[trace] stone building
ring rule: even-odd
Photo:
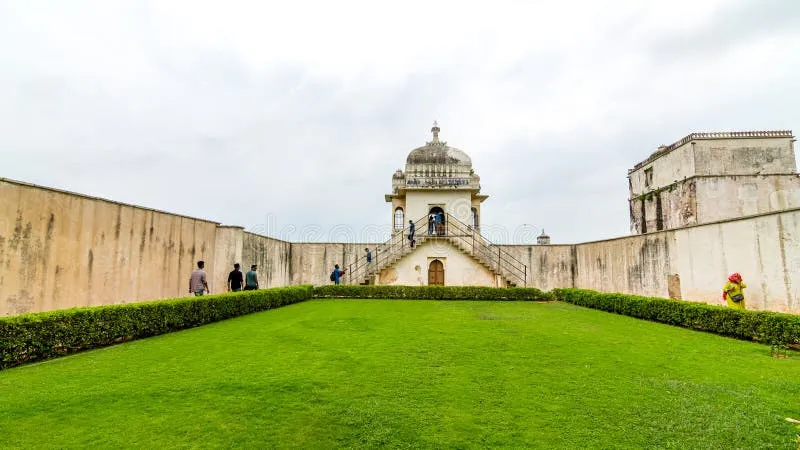
[[[413,149],[407,157],[405,173],[400,169],[392,176],[392,193],[385,196],[386,202],[392,203],[393,223],[393,230],[398,231],[403,229],[410,220],[426,219],[428,215],[443,212],[474,228],[479,228],[480,206],[489,196],[480,194],[480,178],[473,169],[471,160],[467,154],[439,139],[440,127],[435,123],[431,130],[434,138],[423,146]]]
[[[197,260],[205,260],[211,292],[223,292],[233,263],[257,264],[262,287],[330,283],[328,276],[336,263],[347,270],[344,282],[354,284],[528,286],[542,289],[579,288],[721,304],[720,290],[729,273],[740,272],[748,283],[747,308],[800,314],[800,200],[791,131],[693,134],[659,151],[629,171],[632,234],[593,242],[551,244],[543,230],[536,244],[495,245],[480,235],[481,207],[486,198],[468,155],[439,140],[439,126],[432,127],[433,139],[407,156],[405,171],[397,171],[392,178],[392,192],[386,196],[395,230],[385,243],[326,242],[289,242],[206,219],[188,217],[42,186],[0,178],[0,316],[84,306],[95,306],[185,296],[188,278]],[[441,226],[429,232],[427,217],[441,211],[444,220]],[[407,238],[409,219],[416,224],[416,244],[412,249]],[[365,246],[373,253],[372,265],[365,264]]]
[[[385,195],[386,202],[391,203],[393,238],[375,249],[376,261],[373,267],[362,264],[351,268],[349,279],[363,284],[422,285],[461,285],[502,286],[525,285],[527,280],[527,266],[500,247],[491,243],[480,234],[481,205],[489,196],[481,194],[480,178],[473,169],[471,160],[467,154],[439,139],[440,128],[434,123],[432,140],[410,152],[406,160],[405,171],[399,170],[392,176],[392,193]],[[415,225],[414,247],[409,239],[411,222]]]
[[[630,225],[633,235],[672,229],[800,207],[800,179],[796,169],[792,131],[748,131],[738,132],[693,133],[668,146],[662,146],[645,160],[635,165],[628,173],[629,183]]]

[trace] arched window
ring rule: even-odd
[[[394,226],[395,230],[399,230],[403,229],[404,223],[404,213],[402,208],[398,207],[395,211],[394,214]]]
[[[476,208],[471,208],[472,214],[472,222],[473,228],[479,228],[479,219],[478,212]]]

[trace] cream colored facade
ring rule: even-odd
[[[435,123],[431,130],[433,138],[423,146],[413,149],[407,157],[405,172],[401,170],[396,171],[392,178],[392,193],[385,195],[386,201],[392,204],[391,208],[393,229],[397,231],[407,226],[410,221],[417,221],[425,218],[437,208],[467,225],[478,228],[480,219],[480,205],[489,197],[480,194],[480,178],[473,169],[471,160],[467,154],[439,139],[440,127]]]
[[[455,286],[500,286],[501,282],[496,275],[469,255],[458,249],[448,241],[427,241],[419,246],[417,250],[405,256],[395,264],[382,270],[379,275],[377,284],[384,285],[416,285],[423,286],[429,284],[429,270],[434,260],[442,263],[444,271],[444,285]]]
[[[525,285],[545,289],[575,287],[721,304],[720,290],[729,273],[741,272],[747,284],[748,308],[800,313],[800,208],[790,132],[757,132],[774,134],[736,139],[691,135],[636,166],[630,173],[632,199],[652,191],[644,190],[644,168],[653,167],[649,187],[660,192],[662,231],[655,230],[655,200],[645,200],[647,233],[581,244],[549,244],[549,236],[540,236],[541,245],[493,245],[475,231],[473,218],[480,220],[480,204],[486,199],[467,155],[444,144],[433,146],[437,135],[392,180],[393,192],[387,196],[394,222],[394,208],[403,207],[405,229],[409,217],[422,218],[436,205],[451,215],[444,235],[428,237],[426,225],[417,228],[418,247],[409,249],[404,231],[397,231],[387,243],[291,243],[251,233],[237,227],[0,178],[0,315],[178,297],[188,294],[188,278],[198,259],[205,260],[212,293],[224,291],[228,273],[237,261],[244,270],[257,263],[261,287],[330,283],[328,276],[335,263],[348,270],[347,283],[428,285],[430,264],[436,259],[443,264],[443,284],[492,286]],[[369,277],[357,269],[363,263],[365,246],[381,253]],[[751,151],[764,161],[743,160]]]
[[[791,131],[758,131],[754,132],[693,133],[668,146],[664,146],[629,171],[631,233],[645,233],[800,207],[800,177],[797,173],[794,149],[794,138]]]

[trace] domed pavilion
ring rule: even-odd
[[[431,129],[432,139],[423,146],[413,149],[406,159],[405,171],[397,170],[392,179],[392,193],[385,196],[386,201],[392,204],[393,229],[397,232],[402,230],[410,220],[415,222],[432,214],[442,213],[445,217],[450,216],[472,228],[479,229],[480,221],[480,204],[489,197],[480,193],[480,178],[474,171],[470,157],[462,150],[450,146],[439,138],[440,128],[435,121]]]

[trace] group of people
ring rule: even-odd
[[[330,280],[334,282],[335,285],[341,284],[341,278],[345,275],[346,271],[340,268],[340,266],[336,263],[334,269],[330,275]],[[371,250],[369,248],[365,248],[366,268],[366,273],[371,274],[373,269],[372,262],[373,262],[373,258]],[[413,227],[412,229],[412,235],[413,233]]]
[[[240,263],[235,263],[234,270],[229,273],[227,284],[227,288],[228,292],[235,292],[259,289],[259,285],[257,273],[257,265],[251,265],[251,269],[244,275],[240,269]],[[197,269],[190,275],[189,293],[199,296],[206,294],[210,294],[210,290],[208,286],[206,273],[204,269],[204,261],[197,261]]]
[[[438,212],[429,214],[428,219],[428,235],[444,235],[445,228],[444,225],[444,213],[440,211]]]
[[[228,292],[238,292],[244,290],[254,290],[259,288],[257,273],[257,265],[251,265],[250,271],[243,275],[240,269],[240,263],[235,263],[234,270],[229,273],[227,284]],[[746,305],[743,291],[747,286],[739,273],[731,274],[723,288],[722,300],[726,302],[729,307],[740,309],[746,309]],[[201,296],[210,292],[204,267],[204,261],[197,261],[197,269],[190,275],[189,292],[197,296]],[[330,278],[336,285],[340,283],[346,271],[336,264]],[[365,248],[367,268],[372,265],[372,254],[369,248]],[[410,231],[409,238],[413,247],[414,223],[410,220]],[[428,228],[431,234],[432,228]]]

